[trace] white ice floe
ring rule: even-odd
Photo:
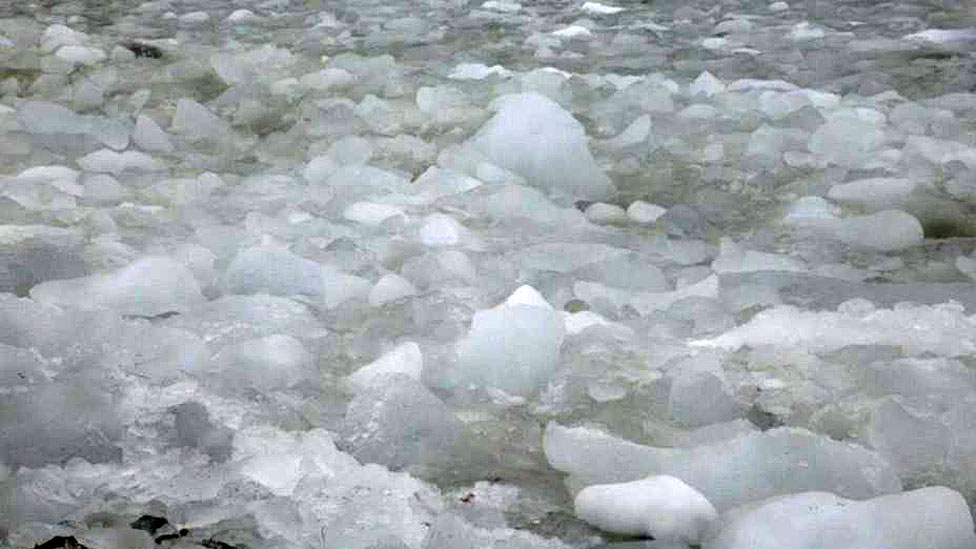
[[[584,2],[580,9],[583,11],[591,14],[600,15],[610,15],[619,13],[625,10],[625,8],[607,5],[595,2]]]
[[[699,544],[710,525],[718,516],[715,509],[702,494],[673,476],[661,475],[619,484],[593,485],[583,489],[575,496],[574,507],[577,517],[596,527],[611,533],[631,535],[649,536],[662,542],[676,542],[688,544]]]

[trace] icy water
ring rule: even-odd
[[[402,548],[969,548],[976,543],[976,105],[976,10],[962,2],[584,2],[237,0],[229,2],[159,0],[148,2],[0,2],[0,547]]]

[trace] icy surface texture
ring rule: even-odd
[[[0,546],[292,548],[657,548],[832,545],[946,547],[973,546],[971,512],[976,504],[976,249],[975,14],[961,2],[605,2],[236,0],[232,2],[0,2]]]

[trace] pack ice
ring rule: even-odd
[[[976,108],[972,14],[959,2],[528,2],[469,0],[409,2],[264,0],[0,3],[0,548],[441,549],[971,549],[976,547]]]

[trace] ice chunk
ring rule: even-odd
[[[865,549],[959,549],[976,546],[976,535],[973,531],[973,520],[966,502],[958,492],[938,485],[898,494],[885,495],[862,501],[854,501],[825,492],[809,492],[773,498],[754,507],[738,510],[722,518],[716,529],[717,533],[703,545],[704,549],[829,549],[841,547]]]
[[[393,205],[380,203],[368,202],[357,202],[348,206],[343,212],[343,218],[358,223],[371,227],[378,227],[386,220],[394,217],[406,215],[403,209]]]
[[[469,98],[461,91],[451,87],[443,86],[436,87],[422,87],[417,90],[416,101],[419,110],[436,124],[445,126],[461,124],[471,121],[480,121],[483,111],[479,108],[474,106]]]
[[[76,182],[80,174],[78,171],[62,166],[38,166],[25,170],[16,176],[16,182],[36,185],[47,184],[56,189],[70,195],[77,196],[83,195],[83,190]]]
[[[813,104],[808,95],[799,90],[790,92],[779,92],[771,90],[766,90],[759,95],[759,108],[773,120],[779,120],[799,110],[804,107]]]
[[[378,307],[390,302],[398,300],[407,297],[417,295],[418,291],[407,279],[395,274],[387,274],[381,278],[369,292],[368,297],[369,304],[374,307]]]
[[[586,134],[581,124],[555,102],[537,93],[505,95],[498,100],[499,110],[468,144],[492,162],[524,177],[532,184],[555,191],[593,200],[604,200],[614,192],[613,184],[595,162],[588,146]]]
[[[747,34],[753,31],[754,27],[752,22],[748,19],[741,17],[733,17],[720,22],[714,27],[714,34],[718,35],[739,34]]]
[[[707,50],[713,51],[717,50],[721,50],[727,46],[728,40],[724,38],[720,37],[710,37],[702,39],[700,43],[701,47]]]
[[[266,247],[251,247],[238,252],[227,269],[225,276],[225,284],[229,293],[268,293],[276,295],[296,295],[319,296],[323,291],[323,279],[322,268],[319,263],[301,257],[286,250]]]
[[[632,290],[655,292],[662,292],[670,289],[667,279],[661,269],[654,265],[647,256],[634,252],[627,251],[609,256],[604,260],[587,265],[577,271],[578,277],[582,280],[591,280],[617,288]]]
[[[768,6],[769,11],[775,13],[785,11],[789,9],[789,4],[785,2],[780,1],[772,3]]]
[[[458,244],[466,236],[467,230],[456,220],[450,216],[442,214],[432,214],[425,219],[419,231],[420,240],[424,245],[433,247],[452,246]]]
[[[625,325],[609,321],[598,314],[591,311],[586,310],[574,313],[562,312],[564,323],[564,327],[567,335],[577,335],[594,326],[608,328],[617,340],[628,340],[633,338],[634,332],[632,329]]]
[[[202,304],[192,309],[190,313],[173,317],[167,320],[167,325],[182,328],[198,334],[216,350],[231,344],[285,333],[301,339],[315,339],[323,337],[329,333],[306,306],[291,299],[263,294],[251,295],[227,295]]]
[[[602,300],[609,302],[613,307],[618,308],[628,305],[643,315],[650,315],[657,311],[666,310],[674,304],[688,298],[700,297],[713,299],[717,299],[719,294],[719,278],[714,274],[700,281],[671,292],[664,291],[656,292],[634,292],[610,287],[596,282],[578,281],[573,286],[573,292],[576,297],[588,303],[592,303]]]
[[[487,10],[491,10],[506,13],[516,13],[522,10],[522,5],[518,3],[510,2],[503,0],[490,0],[481,4],[481,8]]]
[[[449,463],[457,450],[463,450],[465,430],[463,425],[450,409],[417,380],[410,376],[401,374],[389,374],[359,390],[348,406],[339,436],[343,448],[364,463],[378,463],[396,470],[405,469],[415,474],[430,474],[429,469]]]
[[[563,28],[553,32],[552,35],[561,38],[565,38],[569,39],[574,38],[588,38],[592,36],[592,34],[590,30],[584,27],[577,25],[571,25],[571,26]]]
[[[955,141],[945,140],[926,136],[912,135],[906,138],[904,152],[913,156],[918,156],[935,165],[943,165],[955,160],[963,163],[970,169],[976,168],[976,149]]]
[[[668,210],[660,206],[643,201],[637,200],[630,204],[626,211],[628,217],[636,223],[643,224],[652,224]]]
[[[94,375],[80,377],[62,374],[57,383],[32,374],[38,382],[26,383],[19,375],[14,384],[6,385],[0,399],[4,412],[0,427],[0,435],[5,443],[0,446],[0,461],[16,470],[20,466],[35,468],[64,462],[66,455],[93,463],[117,462],[121,457],[121,449],[117,444],[122,431],[109,388]],[[17,356],[18,351],[0,344],[0,358],[4,365],[3,369],[32,366],[23,355]],[[24,496],[14,496],[17,506],[5,505],[5,510],[18,514],[24,511],[18,506],[35,507],[39,495]],[[11,493],[5,488],[6,498]],[[83,384],[87,390],[78,390]]]
[[[556,242],[539,244],[528,247],[520,253],[521,263],[524,268],[539,271],[551,271],[561,273],[571,272],[593,263],[607,261],[625,254],[625,250],[595,243]]]
[[[817,155],[824,164],[835,164],[846,167],[852,167],[869,163],[873,154],[885,143],[885,135],[882,117],[881,124],[875,117],[865,116],[848,109],[834,112],[810,137],[808,143],[809,151]]]
[[[338,473],[350,474],[356,466],[355,458],[337,450],[330,435],[323,429],[293,432],[284,432],[269,426],[255,426],[239,430],[234,437],[234,457],[243,475],[266,487],[276,495],[285,496],[291,495],[300,482],[310,476],[326,476],[333,477]]]
[[[693,82],[689,84],[689,95],[694,96],[700,94],[710,97],[725,91],[726,86],[723,82],[707,71],[703,71]]]
[[[373,155],[372,147],[368,140],[355,136],[349,136],[334,143],[325,154],[316,157],[310,160],[303,173],[306,180],[312,182],[327,181],[332,174],[343,166],[362,166],[368,163]]]
[[[311,169],[311,163],[304,174],[308,183],[317,184],[323,183],[335,189],[342,196],[361,197],[373,195],[380,195],[393,192],[406,194],[410,190],[409,181],[405,178],[389,171],[366,165],[352,165],[344,166],[333,172],[329,173],[327,178],[323,181],[319,178],[321,173],[317,168]]]
[[[652,120],[650,116],[645,114],[637,118],[618,135],[599,144],[604,148],[610,150],[621,150],[640,145],[646,144],[651,134],[652,126]]]
[[[322,91],[328,91],[333,89],[346,88],[352,85],[356,82],[356,77],[351,73],[343,69],[337,68],[327,68],[320,71],[303,75],[300,80],[301,84],[312,89]]]
[[[585,210],[584,215],[592,222],[599,225],[620,224],[626,222],[627,218],[626,211],[621,207],[616,205],[598,202],[591,205]]]
[[[165,169],[165,165],[144,153],[136,151],[125,151],[120,153],[107,149],[102,149],[83,156],[77,160],[79,166],[86,171],[93,172],[105,172],[117,175],[127,170],[150,171],[160,171]]]
[[[921,244],[925,238],[922,226],[916,217],[901,210],[886,210],[871,215],[848,218],[843,220],[837,230],[837,237],[842,241],[852,246],[883,251],[896,251]]]
[[[794,25],[790,32],[790,36],[793,41],[802,41],[819,39],[824,37],[826,33],[824,29],[819,27],[813,26],[807,21],[803,21]]]
[[[814,196],[808,196],[797,199],[792,203],[788,212],[783,221],[784,224],[801,226],[804,225],[815,225],[826,221],[832,223],[838,220],[838,216],[840,209],[829,202],[820,197]]]
[[[606,5],[595,2],[584,2],[581,8],[582,11],[596,15],[610,15],[618,13],[624,10],[624,8]]]
[[[786,151],[795,148],[803,148],[808,138],[808,133],[801,130],[774,128],[764,124],[752,133],[746,147],[746,154],[762,166],[768,168],[774,168],[780,165]]]
[[[205,367],[213,354],[201,337],[187,330],[162,326],[137,323],[125,331],[125,336],[106,358],[119,366],[122,370],[154,383],[169,385],[185,377],[183,372],[198,371]]]
[[[956,258],[955,264],[958,270],[976,282],[976,258],[960,256]]]
[[[871,303],[861,299],[842,303],[835,312],[815,312],[803,311],[791,306],[777,306],[760,312],[749,322],[715,338],[691,342],[694,346],[716,347],[734,350],[744,346],[777,345],[803,348],[815,353],[830,352],[851,345],[898,345],[906,354],[917,355],[927,353],[950,357],[967,355],[976,352],[976,340],[973,335],[976,328],[976,315],[968,317],[964,315],[962,306],[953,303],[930,306],[901,304],[892,309],[875,309]]]
[[[487,214],[497,219],[512,221],[523,219],[527,219],[539,224],[558,227],[564,232],[588,223],[582,213],[574,208],[560,208],[556,206],[537,190],[532,188],[519,185],[506,185],[487,197],[481,205]]]
[[[934,474],[940,473],[949,451],[950,437],[945,425],[937,418],[925,417],[916,413],[904,403],[901,397],[894,396],[883,399],[872,411],[866,429],[868,443],[897,469],[902,479],[929,478]]]
[[[277,390],[290,388],[305,380],[315,379],[318,373],[314,366],[314,358],[299,340],[289,335],[275,334],[270,336],[227,345],[214,355],[211,368],[204,374],[208,378],[216,374],[220,384],[238,389],[252,387],[262,390]]]
[[[503,302],[502,306],[509,306],[524,305],[543,308],[549,310],[554,310],[551,304],[534,288],[528,285],[521,285]]]
[[[684,119],[686,124],[689,121],[705,121],[717,118],[721,115],[721,111],[717,108],[711,105],[705,104],[693,104],[679,111],[676,115],[680,119]]]
[[[86,79],[76,85],[72,97],[72,104],[77,108],[85,110],[91,109],[95,109],[101,106],[104,101],[104,96],[105,88],[101,83],[93,79]]]
[[[503,78],[509,78],[512,74],[510,71],[499,65],[489,67],[483,64],[475,63],[464,63],[456,66],[447,77],[454,80],[483,80],[494,75]]]
[[[853,181],[848,183],[833,185],[828,193],[827,198],[839,202],[854,205],[873,210],[881,210],[904,206],[909,200],[909,196],[917,188],[918,184],[915,180],[904,178],[872,178]]]
[[[158,204],[178,205],[196,202],[203,203],[209,201],[212,191],[223,185],[219,177],[211,173],[190,179],[165,179],[152,186],[145,196],[152,197]]]
[[[414,195],[421,203],[428,203],[442,197],[462,193],[478,187],[482,184],[479,180],[453,170],[432,166],[423,172],[413,185]]]
[[[559,350],[564,336],[563,322],[558,312],[550,308],[525,303],[538,303],[538,297],[532,297],[532,292],[525,290],[519,295],[513,294],[514,302],[504,303],[492,309],[475,311],[470,333],[458,343],[456,362],[440,384],[446,386],[464,386],[471,384],[498,388],[515,395],[525,395],[532,392],[548,381],[556,369]]]
[[[349,385],[358,392],[366,389],[386,376],[399,375],[404,375],[419,382],[423,369],[423,355],[418,344],[411,341],[399,345],[373,362],[359,369],[346,378]]]
[[[44,101],[28,101],[21,106],[18,115],[18,119],[23,127],[29,132],[44,134],[89,134],[107,146],[117,150],[125,149],[129,142],[131,125],[128,121],[121,119],[93,116],[86,116],[78,115],[63,105]]]
[[[956,43],[962,45],[969,45],[976,41],[976,29],[967,28],[961,29],[927,29],[923,31],[902,36],[902,40],[909,41],[926,42],[943,45]]]
[[[67,45],[58,49],[54,56],[70,63],[84,65],[93,65],[105,60],[107,57],[106,53],[101,49],[77,45]]]
[[[712,269],[718,274],[770,270],[775,271],[806,272],[806,267],[802,261],[784,255],[759,252],[745,249],[728,237],[722,237],[720,245],[720,255],[712,262]]]
[[[210,17],[208,13],[201,11],[194,11],[183,14],[178,17],[178,21],[182,24],[188,26],[195,26],[203,24],[210,20]]]
[[[85,275],[85,266],[82,255],[83,234],[75,230],[63,229],[39,225],[0,225],[0,292],[8,292],[25,295],[30,287],[47,280],[79,277]]]
[[[245,9],[237,9],[225,18],[224,21],[228,23],[242,24],[247,23],[254,23],[261,19],[255,15],[251,10]]]
[[[688,361],[669,370],[667,377],[670,381],[670,389],[668,397],[668,408],[673,420],[682,425],[693,427],[699,427],[719,422],[732,420],[738,416],[737,406],[733,395],[732,388],[720,366],[710,368],[701,366],[694,361]]]
[[[228,129],[225,123],[217,116],[204,106],[194,100],[186,98],[182,98],[177,101],[176,110],[172,120],[170,130],[183,135],[192,141],[210,138],[215,138],[227,133]]]
[[[327,157],[338,166],[347,165],[364,165],[368,163],[373,156],[373,147],[370,141],[364,138],[356,136],[347,136],[337,141],[331,145],[326,153]]]
[[[40,51],[43,53],[50,53],[63,46],[70,45],[79,45],[88,40],[88,35],[82,32],[76,31],[66,26],[59,24],[53,24],[46,28],[40,38]]]
[[[40,302],[84,309],[108,308],[127,315],[153,316],[176,311],[182,312],[204,301],[200,287],[192,273],[186,266],[166,256],[151,256],[136,261],[118,271],[82,278],[50,281],[39,284],[30,290],[31,297]]]
[[[624,483],[588,486],[578,493],[574,501],[574,507],[577,517],[601,529],[612,533],[645,536],[664,542],[675,542],[694,545],[699,544],[717,516],[716,510],[703,495],[677,478],[665,475],[660,475]]]
[[[372,286],[369,280],[358,276],[352,275],[331,266],[322,266],[324,304],[327,309],[332,309],[351,299],[367,298]]]
[[[668,475],[677,477],[703,494],[720,512],[764,498],[801,491],[830,489],[845,497],[863,498],[901,491],[901,483],[892,467],[876,453],[855,445],[836,441],[801,429],[779,428],[760,433],[747,434],[713,444],[688,448],[658,448],[643,446],[586,428],[567,428],[551,422],[545,430],[544,449],[551,466],[570,475],[576,487],[634,480],[651,475]]]
[[[397,109],[393,103],[368,93],[354,108],[355,115],[368,125],[373,132],[380,135],[393,136],[403,132],[404,113],[401,109]]]
[[[728,91],[737,92],[745,92],[758,90],[793,91],[799,89],[797,85],[781,80],[766,80],[743,78],[733,82],[728,86]]]
[[[135,144],[142,149],[148,151],[153,152],[172,153],[174,148],[168,136],[153,119],[141,113],[137,118],[132,138]]]

